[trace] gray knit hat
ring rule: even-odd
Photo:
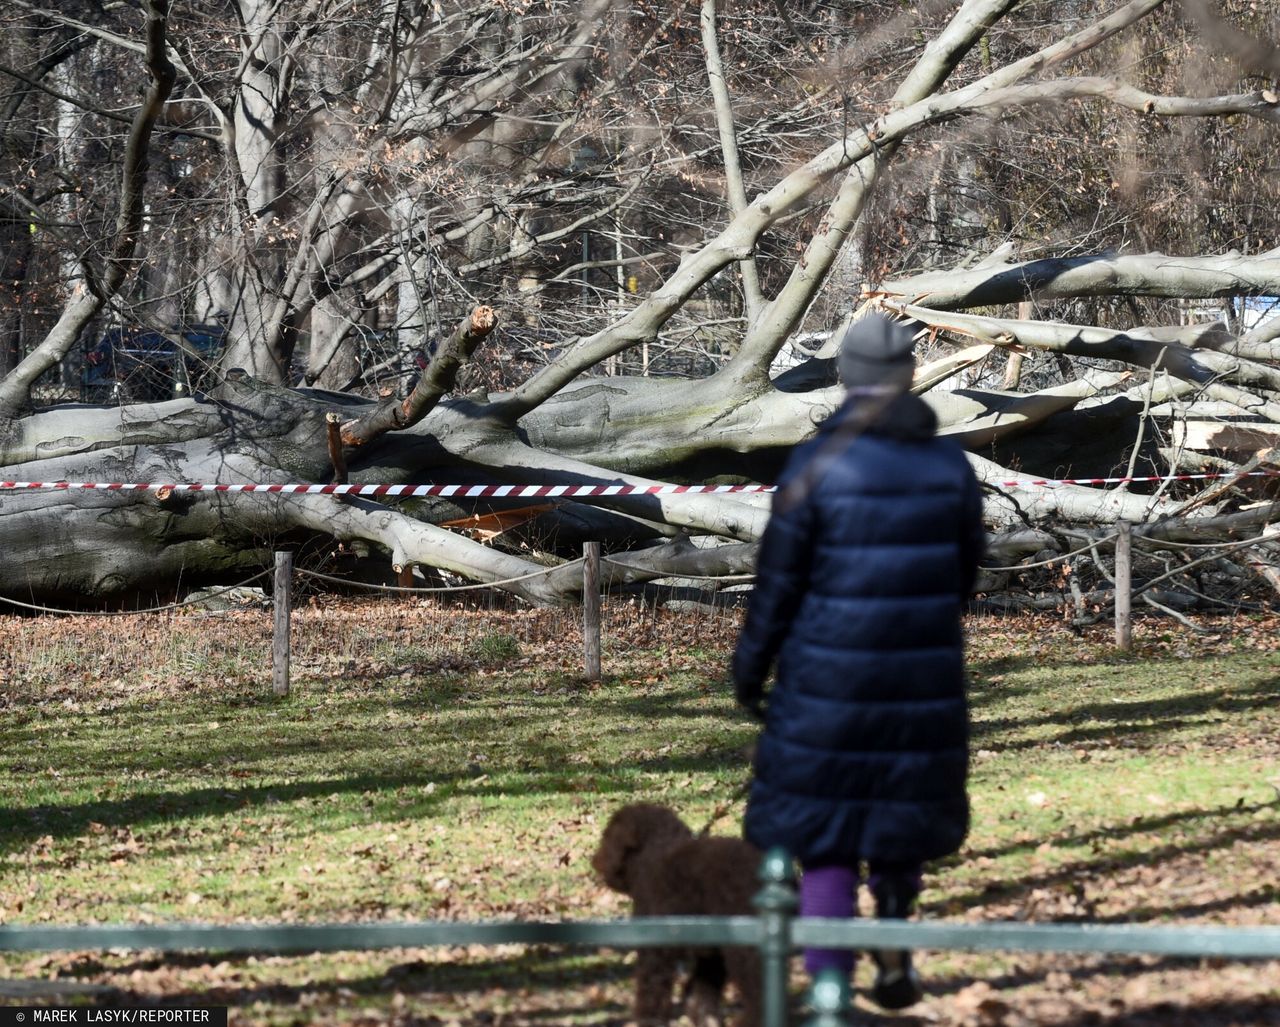
[[[871,313],[852,323],[844,335],[837,360],[837,367],[841,381],[849,388],[880,385],[907,388],[910,384],[915,365],[912,353],[915,333],[907,324],[894,321],[878,313]]]

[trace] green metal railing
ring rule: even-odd
[[[781,850],[767,853],[761,868],[762,889],[755,899],[758,916],[717,917],[650,917],[627,920],[542,922],[500,921],[467,922],[439,921],[322,924],[234,925],[201,924],[50,926],[0,925],[0,951],[102,950],[107,949],[232,952],[304,952],[469,945],[527,944],[626,948],[742,945],[759,949],[762,960],[762,1007],[764,1027],[783,1027],[787,1019],[789,957],[795,949],[811,946],[860,949],[901,948],[1074,952],[1232,958],[1280,958],[1280,927],[1191,927],[1084,924],[966,923],[795,918],[796,901],[791,861]],[[842,1027],[850,1006],[850,988],[837,972],[829,972],[817,978],[808,998],[813,1014],[806,1027]]]

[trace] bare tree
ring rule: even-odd
[[[1218,227],[1198,240],[1240,252],[1120,253],[1157,221],[1137,194],[1086,225],[1084,205],[1061,202],[1067,174],[1110,197],[1124,165],[1157,174],[1136,142],[1114,161],[1092,160],[1152,125],[1230,126],[1240,167],[1275,143],[1280,100],[1257,68],[1215,65],[1211,92],[1172,89],[1208,52],[1198,28],[1159,0],[1134,0],[1104,13],[1063,5],[1049,21],[1021,22],[1013,0],[967,0],[955,11],[746,4],[693,9],[547,0],[514,17],[496,0],[452,5],[241,0],[228,23],[213,9],[189,13],[167,49],[145,48],[149,67],[166,53],[177,75],[163,128],[180,154],[169,191],[117,227],[94,285],[0,385],[8,431],[0,441],[0,477],[13,480],[330,481],[341,466],[354,482],[476,481],[637,485],[712,477],[761,482],[841,399],[830,369],[837,326],[871,305],[909,317],[930,331],[917,384],[992,488],[987,517],[1011,547],[1043,548],[1036,524],[1159,520],[1159,532],[1261,530],[1276,509],[1263,481],[1202,495],[1066,486],[1047,491],[1007,485],[1021,468],[1160,471],[1192,465],[1188,422],[1248,422],[1263,434],[1280,424],[1279,316],[1254,318],[1277,290],[1276,219],[1238,196],[1217,196]],[[631,549],[605,572],[615,582],[746,569],[768,517],[768,497],[750,494],[628,494],[536,511],[489,545],[439,525],[471,511],[453,500],[401,503],[321,496],[0,492],[0,527],[12,568],[1,588],[29,595],[101,595],[226,577],[260,564],[269,545],[337,539],[372,547],[373,559],[497,582],[534,602],[560,601],[581,588],[574,567],[537,574],[583,536]],[[145,220],[148,264],[167,263],[161,289],[197,318],[224,316],[229,342],[205,396],[121,407],[43,406],[35,387],[106,301],[133,317],[157,298],[125,280]],[[18,3],[23,12],[88,34],[104,52],[140,52],[120,27]],[[1015,393],[1001,388],[1000,350],[1028,358]],[[1062,247],[1031,232],[1056,204]],[[1025,138],[1049,117],[1060,127],[1053,147]],[[1203,457],[1247,468],[1251,454],[1221,450]],[[1188,154],[1210,184],[1230,169]],[[1044,182],[1041,194],[1003,169],[1005,161]],[[63,527],[55,539],[39,530],[55,507]],[[1063,126],[1083,118],[1074,158]],[[1205,314],[1226,299],[1235,304],[1224,321]],[[1017,142],[1007,158],[987,140]],[[789,342],[798,367],[780,369]]]
[[[150,144],[153,128],[172,89],[176,73],[168,56],[166,35],[168,12],[168,0],[148,0],[146,11],[144,58],[150,84],[131,124],[122,159],[123,169],[116,223],[110,248],[100,268],[87,260],[83,266],[84,282],[77,286],[58,321],[42,343],[22,360],[0,383],[0,419],[12,418],[29,403],[32,384],[65,355],[94,314],[122,287],[142,232]]]

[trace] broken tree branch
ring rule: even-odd
[[[478,306],[455,329],[449,339],[440,345],[422,376],[409,395],[402,400],[389,398],[365,415],[347,422],[341,426],[341,441],[347,446],[360,446],[388,432],[404,430],[420,422],[453,386],[460,370],[480,343],[493,329],[497,322],[495,311],[487,306]]]

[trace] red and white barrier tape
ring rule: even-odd
[[[150,483],[46,482],[0,481],[0,490],[78,490],[174,492],[251,493],[401,497],[438,496],[468,498],[579,498],[636,495],[766,493],[776,490],[772,485],[625,485],[485,485],[325,484],[303,483],[275,484]],[[1053,487],[1065,485],[1087,486],[1258,477],[1280,477],[1280,471],[1258,470],[1246,472],[1210,472],[1178,475],[1014,480],[991,482],[996,487]]]
[[[310,484],[302,483],[280,484],[138,483],[48,482],[0,482],[0,490],[79,490],[177,492],[250,493],[343,495],[403,497],[448,496],[467,498],[524,498],[599,497],[640,494],[730,493],[771,492],[775,486],[761,485],[599,485],[472,485]]]

